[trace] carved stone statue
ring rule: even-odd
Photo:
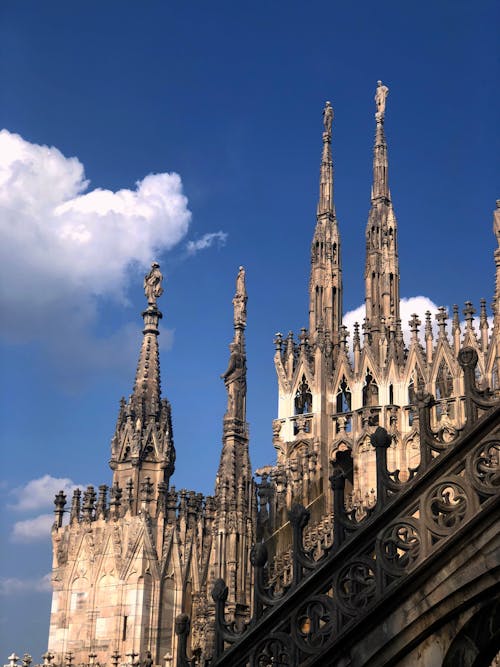
[[[245,284],[245,269],[240,265],[236,281],[236,292],[233,299],[234,315],[234,326],[246,326],[246,315],[247,317],[246,308],[247,296]]]
[[[379,80],[377,83],[377,87],[375,97],[375,101],[377,109],[377,113],[383,116],[385,112],[386,99],[389,92],[389,88],[381,83],[383,82]]]
[[[324,131],[331,135],[332,124],[333,118],[333,108],[331,105],[330,101],[327,101],[324,108],[323,113],[323,117]]]
[[[221,376],[224,381],[228,395],[227,417],[238,419],[245,421],[246,379],[246,360],[239,344],[234,342],[230,344],[230,356],[227,370]]]
[[[163,277],[159,269],[159,264],[153,261],[151,271],[144,277],[144,291],[149,305],[156,305],[156,301],[163,293],[162,283]]]

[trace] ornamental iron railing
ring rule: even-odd
[[[449,442],[431,429],[431,409],[435,402],[431,394],[417,393],[420,442],[420,461],[405,483],[399,480],[399,471],[388,472],[387,451],[392,439],[385,429],[378,427],[370,438],[376,453],[376,503],[361,520],[356,520],[355,512],[346,509],[344,494],[345,477],[339,468],[330,479],[333,491],[333,544],[318,560],[304,546],[304,530],[309,520],[309,513],[302,505],[294,505],[288,514],[292,530],[292,582],[283,590],[278,591],[269,583],[267,547],[262,543],[254,546],[250,557],[254,568],[254,605],[252,618],[243,629],[226,620],[225,607],[228,591],[223,579],[216,580],[212,593],[215,606],[215,631],[214,654],[209,667],[291,667],[320,664],[325,651],[332,655],[337,644],[347,641],[366,619],[384,605],[386,609],[409,590],[408,581],[418,572],[425,572],[432,562],[457,545],[466,530],[500,506],[499,452],[500,448],[500,406],[489,390],[479,390],[475,383],[476,351],[464,347],[457,356],[464,375],[466,421]],[[185,615],[177,622],[178,646],[178,667],[192,667],[197,663],[186,654],[189,618]]]

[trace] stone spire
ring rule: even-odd
[[[158,339],[159,332],[158,325],[163,316],[157,306],[156,299],[164,292],[161,286],[162,278],[158,263],[154,262],[150,271],[144,280],[144,288],[148,303],[148,307],[141,313],[144,321],[143,337],[136,374],[132,397],[135,414],[143,420],[149,415],[153,415],[157,412],[161,393]]]
[[[244,543],[250,538],[248,518],[254,522],[256,511],[252,475],[248,446],[248,426],[246,422],[246,362],[245,339],[247,293],[245,283],[245,270],[240,266],[236,282],[236,292],[233,299],[234,319],[234,333],[230,348],[230,356],[227,370],[221,376],[225,383],[227,394],[227,407],[223,421],[222,451],[215,486],[216,512],[216,538],[211,556],[212,579],[223,578],[229,589],[229,600],[233,613],[237,613],[237,605],[247,606],[250,601],[245,592],[250,575],[247,560],[241,550]]]
[[[342,322],[342,287],[340,253],[340,239],[335,211],[333,191],[333,165],[331,149],[333,113],[331,103],[327,100],[323,113],[323,145],[320,172],[320,184],[317,211],[317,221],[311,247],[311,269],[309,290],[310,294],[309,319],[309,331],[311,343],[317,343],[327,331],[334,345],[339,343],[339,329]]]
[[[245,273],[244,268],[240,266],[236,282],[236,292],[233,299],[234,319],[234,333],[233,340],[230,346],[230,356],[227,371],[220,377],[224,380],[228,396],[225,419],[232,420],[245,424],[246,420],[246,357],[244,333],[246,325],[246,310],[247,296],[245,282]]]
[[[158,325],[162,315],[157,306],[157,298],[163,293],[162,282],[163,278],[158,263],[154,262],[150,271],[144,278],[144,289],[148,305],[142,313],[144,324],[143,335],[133,390],[128,402],[122,398],[115,434],[112,440],[112,453],[110,465],[114,472],[113,483],[122,489],[128,484],[132,490],[134,501],[132,505],[136,510],[139,502],[139,492],[146,480],[148,484],[163,484],[168,481],[174,470],[175,452],[173,441],[170,403],[161,397],[160,368],[158,342],[159,331]]]
[[[371,195],[371,206],[366,231],[365,297],[366,305],[366,315],[372,335],[372,341],[377,342],[384,325],[391,327],[400,318],[399,309],[399,269],[397,247],[397,223],[393,209],[388,181],[388,164],[387,145],[384,132],[384,127],[386,100],[389,89],[379,80],[375,97],[376,109],[375,117],[376,127],[373,161],[373,181]]]

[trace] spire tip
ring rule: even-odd
[[[154,261],[151,266],[151,269],[144,279],[144,284],[143,284],[145,295],[149,304],[147,305],[156,307],[156,300],[162,295],[164,291],[162,287],[163,276],[159,268],[160,266],[159,262]]]
[[[375,115],[377,119],[383,120],[385,112],[386,100],[389,93],[389,88],[383,84],[381,80],[377,80],[377,87],[375,95],[375,102],[377,111]]]

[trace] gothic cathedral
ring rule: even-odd
[[[400,480],[409,479],[420,463],[418,398],[432,393],[431,430],[445,446],[463,426],[465,417],[464,376],[457,357],[461,346],[473,347],[478,357],[477,384],[499,395],[500,345],[500,200],[494,213],[496,283],[494,289],[492,326],[488,320],[485,300],[481,300],[478,320],[471,302],[464,304],[464,324],[460,325],[458,305],[450,316],[444,307],[433,316],[427,312],[423,323],[415,313],[409,322],[410,339],[405,343],[400,312],[397,222],[388,181],[388,153],[384,127],[388,88],[377,82],[371,206],[366,227],[365,286],[366,317],[350,334],[343,323],[341,241],[334,201],[332,146],[333,109],[328,101],[324,109],[319,197],[311,250],[308,326],[298,334],[276,335],[274,360],[278,382],[278,414],[272,425],[276,464],[258,468],[253,477],[249,454],[249,434],[246,419],[246,360],[245,339],[247,294],[244,268],[239,268],[233,302],[234,328],[228,367],[222,377],[227,391],[227,407],[223,422],[222,448],[213,497],[186,490],[178,492],[172,484],[175,456],[171,404],[161,394],[158,344],[162,274],[156,262],[144,281],[147,305],[143,313],[143,337],[132,396],[121,400],[115,432],[111,444],[112,485],[75,491],[69,505],[69,522],[63,522],[67,499],[61,491],[56,497],[53,530],[53,596],[48,647],[57,665],[177,665],[176,618],[183,613],[190,618],[189,652],[201,665],[214,654],[214,611],[211,591],[215,581],[222,578],[228,586],[226,612],[241,627],[252,613],[253,591],[252,545],[265,542],[270,557],[269,582],[283,591],[292,578],[292,534],[288,512],[295,503],[301,503],[311,513],[305,536],[310,549],[320,552],[334,543],[332,473],[339,470],[346,482],[346,507],[359,519],[376,503],[376,460],[370,438],[378,426],[384,427],[391,438],[387,456],[388,470],[398,470]]]

